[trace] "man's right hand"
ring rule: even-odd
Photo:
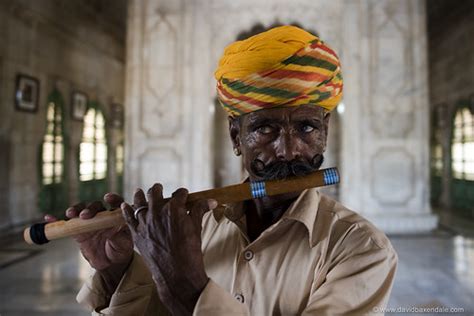
[[[119,227],[114,227],[106,229],[74,236],[75,241],[77,242],[83,255],[90,265],[100,273],[107,291],[112,295],[126,270],[133,257],[133,242],[128,225],[124,224]],[[75,218],[88,219],[93,218],[98,212],[107,211],[102,202],[96,201],[88,205],[81,203],[68,208],[66,211],[66,217],[70,219]],[[104,201],[113,208],[119,208],[121,203],[124,201],[122,197],[113,193],[107,193],[104,197]],[[48,222],[53,222],[57,220],[53,215],[45,215],[44,219]]]

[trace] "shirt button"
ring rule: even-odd
[[[244,257],[247,261],[251,261],[249,260],[253,259],[254,253],[250,250],[248,250],[244,252]]]
[[[235,297],[237,300],[238,301],[241,303],[244,303],[244,296],[241,294],[236,294]]]

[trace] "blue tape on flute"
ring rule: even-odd
[[[260,181],[255,181],[257,182],[252,182],[250,183],[251,187],[251,191],[253,199],[254,198],[261,198],[266,196],[265,183],[266,182]]]
[[[327,168],[329,169],[324,169],[324,174],[323,174],[325,185],[330,185],[338,183],[340,180],[338,172],[336,168]]]

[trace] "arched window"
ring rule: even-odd
[[[451,166],[452,170],[451,189],[451,196],[452,206],[455,212],[462,216],[470,218],[474,218],[474,117],[473,113],[469,108],[466,103],[461,103],[454,115],[451,149]]]
[[[63,99],[59,91],[55,90],[48,96],[48,101],[46,111],[46,128],[40,148],[40,162],[39,167],[40,181],[39,206],[42,212],[59,215],[63,213],[68,204],[68,197],[66,185],[65,150],[67,146],[64,127],[63,114],[64,104]]]
[[[82,138],[79,150],[79,177],[80,181],[79,192],[80,201],[86,201],[101,200],[103,195],[107,192],[107,149],[106,128],[105,119],[99,105],[95,102],[89,102],[88,109],[84,118],[84,124]]]
[[[453,178],[474,181],[474,114],[466,107],[462,107],[456,112],[454,120],[452,146],[451,148],[452,152],[452,164]]]
[[[107,147],[105,135],[105,121],[102,112],[96,108],[90,108],[87,112],[84,118],[84,126],[82,140],[80,146],[80,180],[85,181],[105,179],[107,170]]]
[[[42,149],[42,184],[47,185],[55,183],[62,183],[64,172],[63,168],[64,156],[64,144],[62,122],[62,110],[60,106],[54,102],[50,101],[47,107],[47,125],[46,132],[43,138]]]

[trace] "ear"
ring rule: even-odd
[[[233,146],[234,151],[236,154],[241,152],[240,133],[240,119],[238,118],[230,117],[229,115],[228,119],[229,125],[229,132],[230,136]]]
[[[324,143],[324,151],[326,151],[328,135],[328,130],[330,118],[331,113],[329,112],[328,112],[324,114],[323,122],[324,132],[325,130]]]

